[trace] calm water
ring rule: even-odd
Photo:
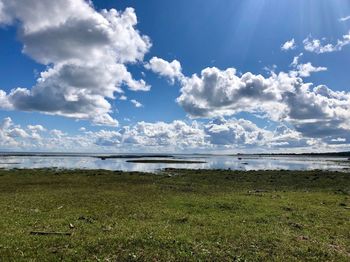
[[[155,172],[164,168],[179,168],[202,169],[221,169],[244,170],[312,170],[317,169],[339,171],[350,171],[350,162],[347,158],[335,157],[289,156],[241,156],[241,160],[237,156],[199,155],[175,155],[172,159],[180,159],[204,161],[207,163],[193,164],[169,164],[161,163],[157,164],[141,163],[127,163],[128,158],[119,158],[103,160],[87,155],[60,155],[42,156],[34,155],[32,156],[0,156],[0,168],[10,169],[13,168],[45,168],[82,169],[99,169],[148,172]],[[141,159],[151,159],[146,157]],[[163,159],[161,158],[151,158],[154,159]]]

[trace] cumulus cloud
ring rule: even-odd
[[[296,150],[294,149],[304,150],[314,146],[318,149],[322,146],[329,149],[333,145],[345,148],[350,144],[349,135],[339,132],[334,136],[321,137],[317,130],[317,124],[314,138],[305,136],[295,129],[282,124],[274,130],[259,127],[249,120],[232,118],[228,119],[220,117],[207,122],[193,121],[189,123],[177,120],[168,123],[164,122],[158,122],[152,123],[142,122],[110,130],[88,131],[72,135],[57,129],[49,130],[44,136],[34,130],[42,128],[23,128],[15,123],[9,118],[3,119],[0,123],[0,146],[5,149],[17,150],[23,147],[27,150],[58,151],[88,151],[93,152],[122,150],[126,148],[130,152],[165,152],[176,151],[205,152],[225,149],[242,152],[253,148],[260,151]],[[329,129],[333,128],[330,122]],[[42,130],[48,130],[44,126]]]
[[[152,147],[167,147],[187,149],[194,148],[200,148],[206,144],[205,139],[205,135],[203,129],[195,122],[189,125],[182,121],[174,121],[170,123],[160,122],[152,123],[140,122],[133,126],[129,126],[125,127],[120,132],[122,135],[122,142],[125,144],[131,144],[141,146]]]
[[[5,117],[7,118],[4,118],[0,124],[0,129],[2,130],[6,130],[11,126],[13,125],[12,119],[9,117]]]
[[[222,145],[230,147],[233,145],[237,145],[241,147],[249,145],[264,145],[268,139],[268,137],[270,134],[268,131],[258,128],[255,124],[250,121],[242,119],[237,120],[235,119],[231,119],[227,120],[221,117],[214,120],[205,125],[205,130],[208,135],[209,141],[214,145]]]
[[[70,135],[58,129],[49,130],[45,136],[41,136],[39,132],[31,132],[34,130],[43,130],[47,128],[39,128],[39,125],[29,125],[26,129],[14,124],[11,118],[5,118],[0,123],[0,148],[16,150],[23,148],[35,150],[48,150],[61,152],[65,150],[74,151],[97,151],[114,150],[118,148],[122,150],[126,148],[130,151],[147,150],[147,151],[158,150],[183,150],[192,149],[196,150],[209,145],[206,140],[205,131],[195,122],[188,124],[182,121],[174,121],[170,123],[160,122],[153,123],[141,122],[135,124],[131,126],[125,126],[118,129],[110,130],[88,131],[74,135]]]
[[[8,100],[8,98],[6,92],[4,92],[4,91],[0,89],[0,108],[3,109],[12,109],[12,105],[11,104]]]
[[[138,101],[134,99],[130,100],[130,102],[137,108],[143,107],[143,105]]]
[[[52,136],[59,137],[59,138],[64,136],[66,135],[63,131],[55,129],[54,129],[50,131],[50,133]]]
[[[350,93],[337,91],[333,91],[324,85],[314,87],[309,83],[304,82],[303,77],[309,77],[311,73],[325,71],[326,67],[314,67],[311,63],[299,64],[296,58],[294,65],[295,69],[287,73],[283,72],[277,73],[272,72],[270,77],[266,77],[249,72],[239,76],[234,68],[223,70],[214,67],[203,69],[200,75],[195,74],[190,77],[184,77],[181,83],[180,95],[177,99],[178,104],[182,106],[189,116],[195,118],[209,118],[234,115],[240,112],[249,112],[277,122],[285,122],[291,124],[298,131],[308,137],[318,137],[331,138],[350,131]],[[319,133],[319,136],[307,131],[317,124],[318,128],[314,131]],[[323,128],[330,131],[328,134],[321,132]],[[333,129],[326,128],[331,124]]]
[[[324,41],[319,39],[314,39],[310,37],[306,38],[303,42],[304,46],[304,49],[309,52],[318,53],[316,54],[329,53],[339,51],[340,51],[346,46],[350,44],[350,31],[349,33],[345,35],[344,34],[342,39],[337,40],[337,43],[333,44],[329,43],[327,44],[323,44]]]
[[[281,105],[278,101],[280,97],[278,90],[279,86],[286,89],[288,86],[278,85],[277,81],[284,81],[283,77],[276,76],[273,78],[267,79],[260,75],[255,75],[251,73],[246,73],[241,76],[237,76],[235,68],[231,68],[223,70],[213,67],[202,70],[201,75],[194,74],[183,81],[180,97],[177,98],[177,101],[191,117],[213,117],[223,115],[231,115],[243,111],[252,112],[261,111],[268,112],[272,115],[276,112],[281,112]]]
[[[9,130],[7,134],[8,134],[9,137],[16,138],[25,138],[29,137],[28,133],[25,130],[15,127],[13,129]]]
[[[300,55],[294,57],[292,62],[290,66],[292,66],[295,70],[290,72],[290,75],[298,76],[303,77],[308,77],[312,74],[310,73],[315,73],[320,72],[327,71],[327,68],[325,67],[317,67],[313,66],[310,62],[304,64],[299,62],[303,55],[303,53],[298,54]]]
[[[163,59],[157,57],[153,57],[145,66],[145,68],[150,70],[157,74],[161,75],[161,76],[169,78],[169,79],[173,84],[176,80],[180,80],[183,78],[182,69],[180,62],[176,60],[174,60],[171,62],[169,62]]]
[[[35,111],[81,119],[87,119],[96,124],[111,125],[117,125],[117,121],[110,116],[112,109],[108,99],[113,99],[116,92],[123,93],[122,86],[126,86],[132,91],[147,91],[151,88],[142,80],[135,80],[127,68],[127,64],[141,62],[151,46],[150,38],[142,35],[136,28],[137,18],[133,8],[127,8],[123,13],[114,9],[97,11],[89,2],[82,0],[65,0],[52,2],[49,6],[45,0],[28,0],[25,5],[20,0],[0,0],[0,23],[7,25],[19,25],[19,38],[23,44],[23,52],[39,63],[47,65],[48,69],[40,74],[36,84],[32,89],[22,88],[13,89],[8,95],[0,91],[1,108]]]
[[[211,144],[215,146],[223,146],[227,148],[234,148],[247,149],[251,148],[268,149],[278,149],[282,148],[286,149],[295,148],[307,148],[314,143],[314,139],[306,138],[299,132],[284,125],[280,125],[274,130],[269,130],[261,128],[249,120],[232,118],[227,120],[221,117],[211,121],[207,124],[205,126],[206,133]]]
[[[39,126],[34,126],[28,125],[27,129],[21,128],[21,126],[14,124],[11,118],[8,117],[3,119],[0,123],[0,147],[4,149],[8,149],[10,148],[14,149],[25,148],[29,146],[31,147],[34,141],[36,141],[39,135],[36,130],[40,129]]]
[[[334,91],[323,85],[314,87],[311,83],[304,82],[304,77],[309,77],[312,73],[326,71],[327,67],[316,67],[309,63],[299,63],[303,53],[294,58],[291,65],[294,69],[288,72],[270,72],[271,76],[256,75],[250,72],[238,75],[235,68],[229,68],[225,70],[221,70],[215,67],[206,68],[201,71],[200,75],[193,74],[190,78],[181,74],[180,85],[181,83],[180,95],[176,101],[186,112],[192,118],[213,118],[223,116],[231,116],[241,112],[252,113],[276,122],[285,122],[294,127],[296,131],[309,138],[321,137],[327,140],[337,138],[350,131],[350,93],[346,92]],[[169,65],[166,61],[162,60],[162,64]],[[315,133],[309,131],[308,129],[313,129]],[[315,124],[319,128],[312,128]],[[330,132],[322,132],[326,129]],[[328,128],[331,124],[332,129]]]
[[[295,41],[294,37],[293,39],[290,40],[286,42],[281,46],[281,50],[286,51],[295,49],[297,47]]]
[[[308,63],[302,64],[300,64],[296,65],[296,69],[297,69],[296,73],[301,77],[309,77],[311,74],[312,73],[327,71],[327,68],[325,67],[314,67],[309,61]]]
[[[27,127],[30,131],[35,132],[44,132],[47,130],[41,125],[28,125]]]

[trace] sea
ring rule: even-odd
[[[308,155],[241,155],[187,154],[168,154],[164,155],[142,154],[96,154],[74,153],[70,154],[64,153],[11,153],[5,152],[0,154],[0,169],[24,169],[43,168],[66,169],[100,169],[118,171],[158,172],[168,168],[191,169],[214,169],[237,170],[247,171],[256,170],[326,170],[333,171],[350,172],[350,162],[349,157]],[[192,161],[197,163],[160,163],[164,160],[168,162],[173,161],[182,161],[180,162]],[[152,160],[152,163],[131,163],[135,160]]]

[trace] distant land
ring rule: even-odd
[[[268,153],[250,154],[233,154],[236,155],[249,155],[268,156],[331,156],[346,157],[350,157],[350,151],[345,151],[347,152],[333,152],[315,153]]]
[[[0,157],[13,156],[11,157],[20,156],[31,156],[54,157],[58,156],[71,157],[94,157],[103,159],[124,158],[173,158],[180,155],[187,155],[208,156],[212,155],[235,156],[322,156],[345,157],[350,157],[350,151],[345,151],[343,152],[321,152],[299,153],[248,153],[225,154],[205,153],[207,154],[199,153],[180,153],[168,154],[136,153],[82,153],[76,152],[72,153],[66,152],[0,152]]]

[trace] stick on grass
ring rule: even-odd
[[[31,231],[30,234],[33,235],[60,235],[71,236],[72,234],[73,233],[67,232],[51,232],[35,231]]]

